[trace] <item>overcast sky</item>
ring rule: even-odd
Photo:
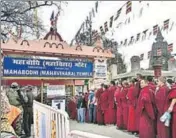
[[[154,25],[158,24],[159,26],[163,26],[163,21],[170,19],[169,26],[169,32],[163,32],[163,36],[168,43],[174,43],[174,49],[173,53],[176,53],[176,41],[175,37],[176,29],[176,2],[166,1],[142,1],[140,4],[139,1],[132,1],[132,11],[127,16],[125,12],[126,8],[124,5],[120,18],[117,21],[113,23],[113,29],[109,29],[110,31],[105,35],[110,38],[115,39],[118,43],[127,39],[129,40],[132,35],[136,38],[137,33],[141,33],[148,28],[148,33],[152,31]],[[57,27],[58,27],[58,31],[66,42],[70,43],[73,38],[78,30],[83,21],[85,20],[87,15],[89,15],[89,11],[91,11],[92,7],[95,7],[95,1],[70,1],[67,6],[63,6],[63,12],[61,12],[61,16],[59,17]],[[144,53],[144,59],[141,63],[142,68],[148,68],[148,64],[149,60],[147,59],[148,51],[150,51],[153,43],[155,40],[155,36],[153,36],[148,39],[144,41],[140,41],[129,46],[123,46],[118,50],[125,56],[125,60],[128,66],[128,72],[130,69],[130,58],[134,55],[139,55]],[[98,12],[93,20],[93,29],[99,30],[99,27],[104,24],[106,20],[109,24],[109,19],[112,15],[116,15],[117,10],[128,1],[102,1],[99,5]],[[58,11],[51,7],[46,7],[41,10],[41,19],[42,17],[47,30],[49,30],[50,24],[50,17],[53,10]],[[120,28],[116,28],[119,22],[123,22],[123,24]],[[129,24],[124,23],[130,16],[131,20]],[[142,15],[140,18],[139,16],[141,9],[143,9]],[[112,36],[112,31],[114,28],[114,33]],[[174,24],[171,30],[172,23]]]
[[[85,20],[86,16],[87,15],[88,15],[90,10],[95,3],[95,1],[69,1],[67,6],[63,5],[62,4],[63,11],[62,11],[60,16],[58,20],[58,24],[57,25],[58,31],[65,41],[70,42],[73,38],[77,31],[80,27],[83,21]],[[42,18],[44,22],[44,24],[49,31],[50,23],[50,17],[53,10],[56,12],[57,12],[57,8],[53,7],[46,7],[41,9],[42,13]]]
[[[64,40],[65,40],[69,43],[73,38],[83,22],[84,20],[85,22],[86,17],[92,9],[93,8],[95,8],[95,2],[97,1],[69,1],[67,6],[63,5],[62,6],[63,10],[61,13],[60,17],[59,17],[57,26],[58,28],[58,32],[60,33]],[[99,3],[98,11],[99,12],[94,15],[96,15],[94,19],[93,17],[93,29],[97,29],[99,30],[100,25],[101,25],[107,20],[109,20],[110,16],[116,13],[117,9],[125,3],[125,1],[103,1]],[[44,24],[49,31],[50,23],[50,17],[53,10],[56,12],[57,12],[57,8],[53,7],[45,7],[40,10],[41,12],[39,13],[44,22]]]

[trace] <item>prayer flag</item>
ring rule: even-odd
[[[130,1],[129,0],[126,4],[126,14],[130,13],[132,10],[132,2]]]
[[[108,24],[107,20],[104,24],[104,29],[106,33],[109,29],[108,28]]]
[[[171,52],[169,53],[173,52],[173,43],[172,43],[168,45],[168,52]]]
[[[114,16],[111,16],[110,19],[110,27],[109,25],[110,29],[113,25],[113,20]]]
[[[121,13],[122,8],[120,8],[117,12],[117,14],[115,18],[114,19],[115,22],[119,17]]]
[[[156,35],[158,32],[158,25],[154,25],[156,26],[153,26],[153,35]]]

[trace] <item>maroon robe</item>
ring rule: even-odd
[[[128,88],[127,87],[123,87],[121,90],[121,94],[120,99],[122,103],[122,113],[123,117],[124,129],[127,129],[128,121],[128,107],[127,98]]]
[[[122,108],[121,95],[121,91],[122,87],[117,87],[116,91],[114,95],[116,102],[117,106],[116,119],[116,124],[119,129],[123,129],[124,128],[123,117]]]
[[[154,92],[156,90],[156,86],[153,82],[149,82],[148,85]]]
[[[104,121],[102,112],[101,108],[100,99],[101,95],[103,92],[103,88],[99,88],[101,89],[98,89],[96,93],[97,105],[96,113],[97,123],[99,124],[103,124],[103,119]]]
[[[86,107],[85,117],[85,121],[88,122],[89,122],[89,115],[88,108],[87,108]],[[88,107],[88,102],[89,93],[86,93],[85,96],[86,106]]]
[[[176,122],[175,124],[176,120],[176,106],[175,104],[172,112],[172,114],[171,127],[172,137],[170,138],[176,138]],[[176,88],[174,88],[170,90],[166,100],[165,109],[165,111],[167,111],[171,103],[172,99],[176,99]]]
[[[77,109],[76,103],[72,100],[70,100],[67,106],[68,107],[69,115],[71,119],[76,120],[77,118],[77,111],[76,107]]]
[[[134,93],[134,97],[137,97],[135,98],[139,99],[139,97],[141,89],[140,85],[140,81],[138,81],[135,85]],[[136,126],[137,132],[139,129],[139,115],[136,109]],[[138,108],[139,103],[138,105],[137,103],[136,108]]]
[[[109,122],[108,117],[109,117],[108,114],[108,90],[105,90],[101,95],[100,99],[100,103],[101,109],[104,115],[104,124],[109,124],[108,120]]]
[[[165,126],[164,123],[163,124],[160,120],[160,117],[165,113],[164,106],[166,102],[166,99],[168,95],[169,89],[166,85],[159,87],[159,89],[156,93],[155,97],[155,101],[157,109],[157,134],[158,138],[170,138],[170,134],[169,132],[170,128]]]
[[[153,99],[155,98],[150,96],[154,96],[150,94],[150,90],[149,86],[147,86],[145,87],[141,90],[138,103],[139,105],[137,110],[139,115],[140,115],[139,118],[140,119],[139,124],[139,138],[155,138],[156,136],[155,132],[155,128],[153,127],[155,127],[154,123],[155,119],[155,114],[153,104]]]
[[[114,98],[114,94],[116,90],[116,86],[110,86],[108,90],[108,117],[109,115],[108,119],[108,123],[111,124],[116,124],[116,108]]]
[[[137,99],[134,95],[134,88],[135,90],[134,85],[131,85],[128,90],[128,92],[127,96],[129,109],[128,116],[128,121],[127,130],[131,132],[135,132],[137,131],[136,124],[136,105]]]

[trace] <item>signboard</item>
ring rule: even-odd
[[[94,78],[106,78],[107,76],[107,65],[106,60],[101,60],[97,59],[96,61],[95,59],[94,73]]]
[[[94,83],[95,88],[100,88],[102,83],[105,84],[106,84],[107,80],[105,79],[96,79],[95,78]]]
[[[55,99],[53,100],[52,101],[52,106],[53,108],[58,109],[65,111],[65,99]]]
[[[6,77],[60,77],[79,78],[92,78],[93,76],[93,63],[91,62],[72,61],[54,60],[41,59],[25,58],[5,57],[4,57],[3,68],[3,76]]]
[[[66,95],[65,90],[65,85],[48,85],[47,88],[47,96],[48,98],[52,98],[60,96],[65,96]]]

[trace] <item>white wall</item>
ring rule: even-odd
[[[155,36],[152,34],[150,38],[148,40],[149,32],[153,31],[153,26],[157,24],[160,26],[163,26],[163,22],[168,19],[170,19],[169,30],[170,30],[171,25],[173,22],[175,23],[172,30],[167,32],[162,32],[163,35],[165,39],[169,43],[173,43],[174,45],[174,49],[173,53],[176,53],[176,41],[175,37],[176,29],[176,2],[172,1],[142,1],[140,4],[139,1],[132,1],[132,12],[127,15],[126,16],[125,10],[126,12],[126,6],[124,6],[119,19],[113,24],[113,29],[109,29],[111,30],[105,35],[110,38],[114,38],[117,42],[124,41],[127,37],[128,41],[133,35],[135,39],[137,34],[142,32],[147,29],[149,29],[147,33],[147,39],[143,41],[140,41],[131,45],[127,46],[123,46],[119,48],[119,52],[121,52],[125,57],[125,61],[128,67],[127,71],[129,72],[131,70],[130,59],[133,55],[139,55],[144,53],[144,59],[141,63],[141,68],[145,68],[144,69],[148,68],[149,62],[148,58],[147,60],[148,52],[151,50],[152,44],[155,40]],[[105,2],[101,2],[99,6],[98,13],[93,21],[93,28],[98,29],[99,31],[99,27],[104,24],[105,20],[109,22],[109,18],[113,15],[115,15],[117,11],[121,6],[127,2],[128,1],[103,1]],[[117,24],[119,24],[119,22],[123,22],[124,23],[127,18],[129,18],[130,16],[131,21],[129,24],[123,25],[119,28],[116,28]],[[142,7],[143,9],[143,13],[141,17],[139,17],[139,14]],[[114,34],[112,36],[112,30],[114,30]]]

